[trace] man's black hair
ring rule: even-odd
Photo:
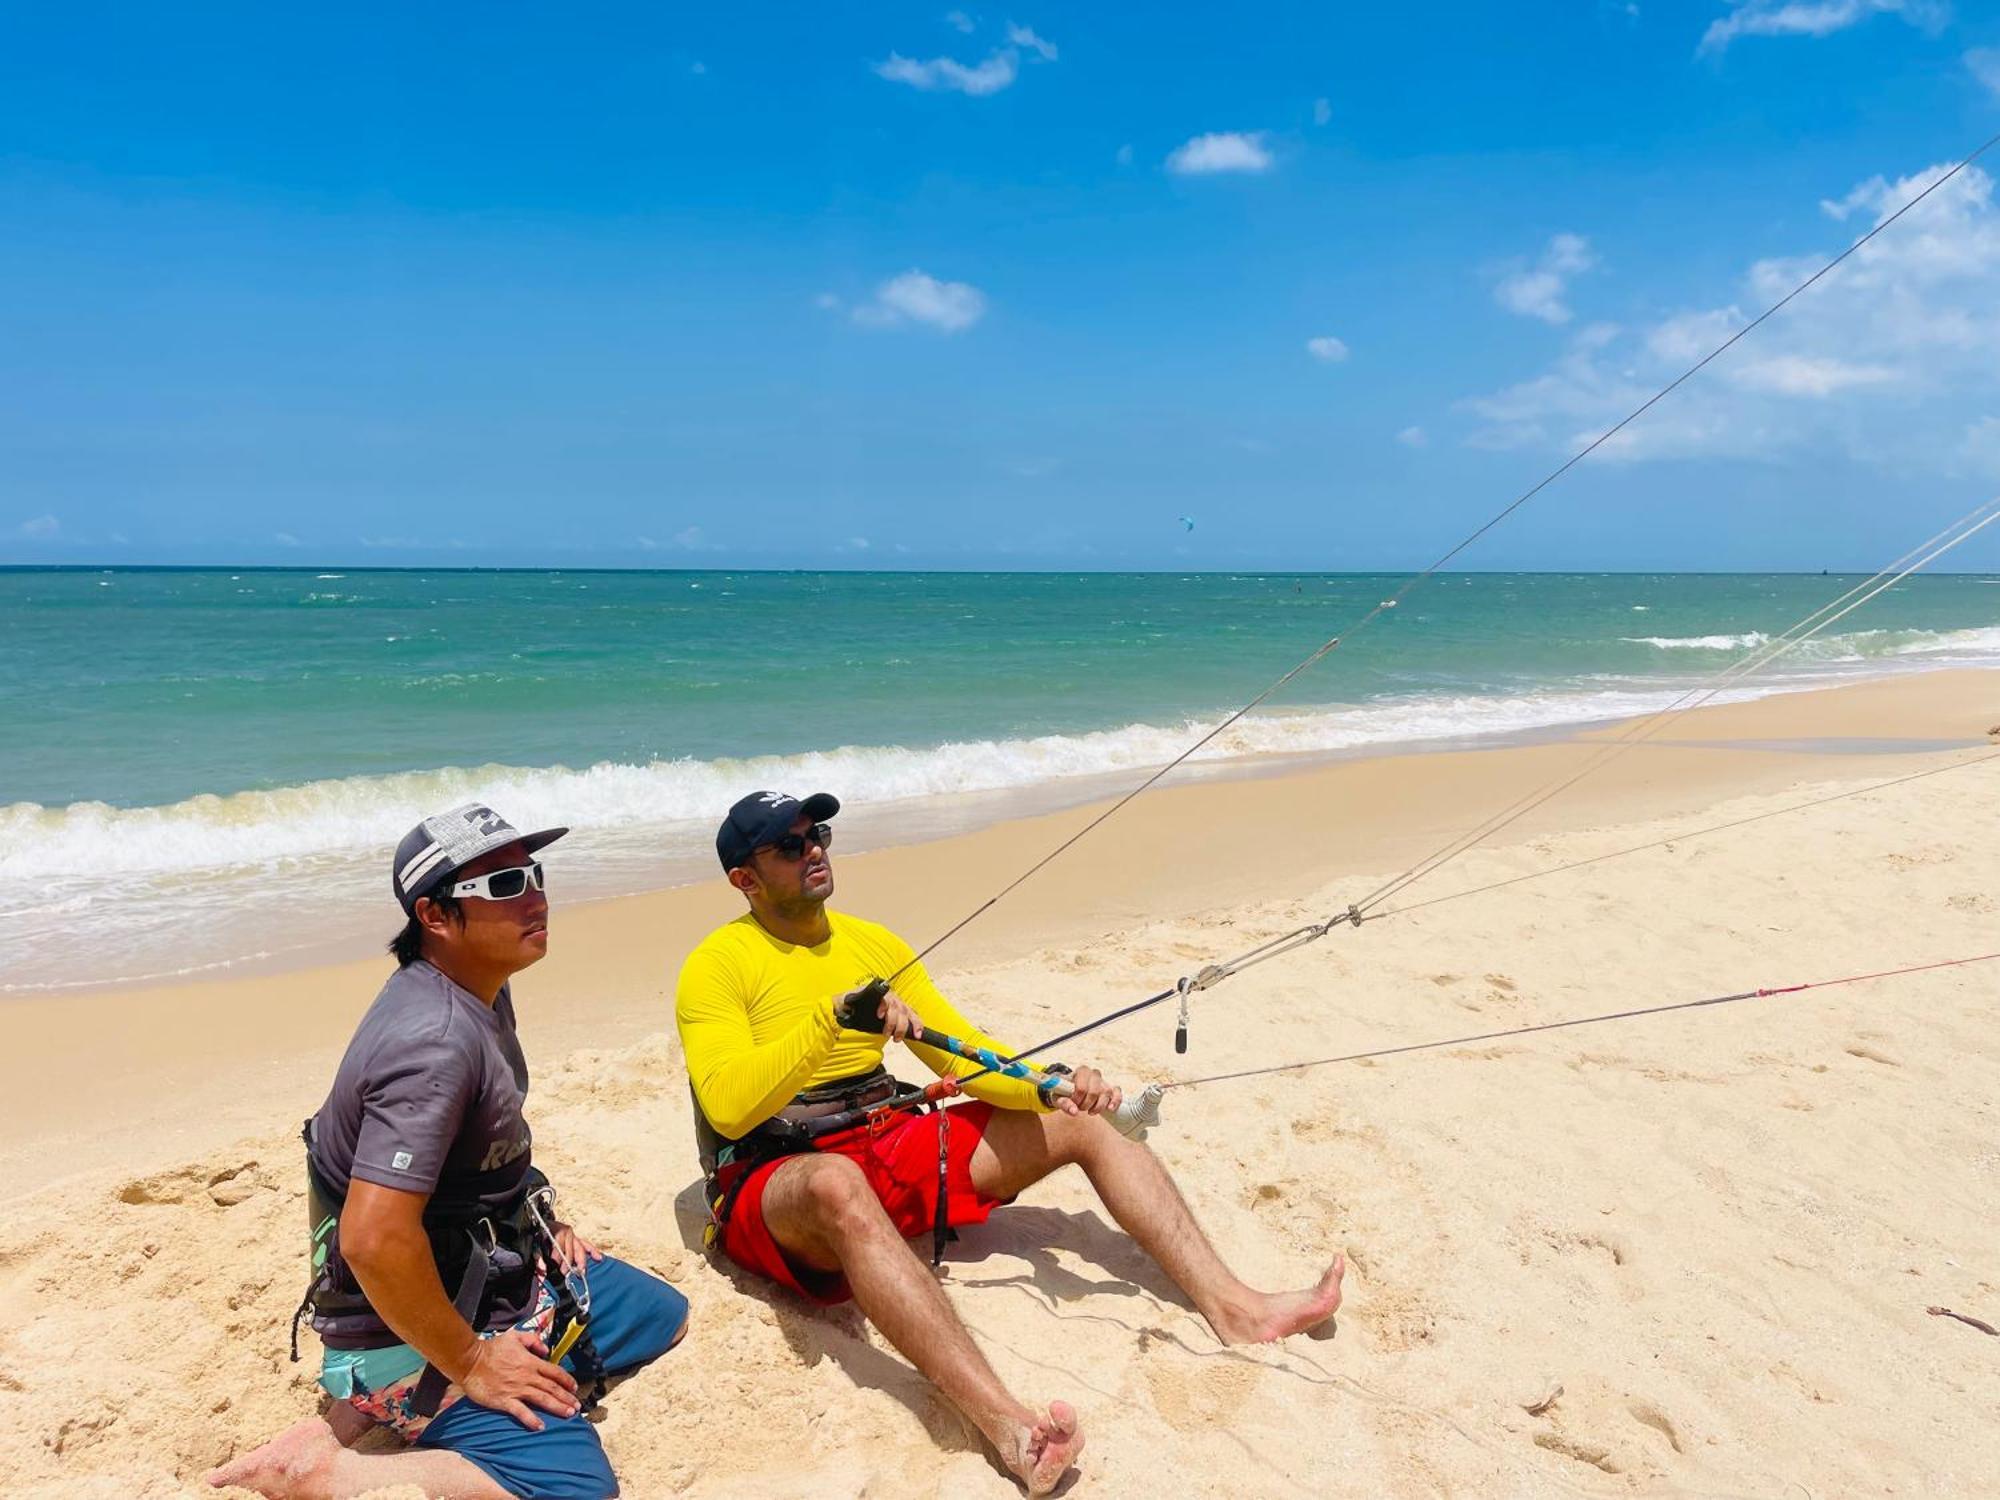
[[[423,958],[423,942],[426,930],[413,914],[387,946],[402,969]],[[442,888],[421,899],[430,899],[447,917],[462,917],[461,902]]]

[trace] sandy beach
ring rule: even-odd
[[[1226,1257],[1257,1283],[1303,1285],[1337,1249],[1352,1267],[1335,1336],[1225,1350],[1071,1175],[1051,1180],[953,1247],[944,1285],[1006,1379],[1026,1397],[1074,1401],[1089,1435],[1075,1494],[1984,1496],[2000,1466],[2000,1341],[1928,1307],[2000,1322],[2000,1122],[1989,1081],[2000,1051],[1994,962],[1502,1041],[1171,1090],[1153,1142]],[[1393,901],[1379,920],[1241,976],[1195,1002],[1189,1054],[1174,1055],[1170,1007],[1131,1019],[1062,1051],[1136,1085],[1983,955],[2000,948],[1999,673],[1938,672],[1701,710]],[[112,1498],[195,1494],[204,1469],[314,1409],[317,1344],[289,1364],[285,1330],[306,1276],[299,1130],[389,961],[367,952],[328,968],[165,987],[32,997],[8,1003],[0,1148],[11,1200],[0,1227],[0,1483],[9,1494]],[[686,1084],[669,1012],[673,970],[700,933],[740,909],[720,882],[556,909],[551,957],[516,983],[537,1151],[579,1227],[688,1292],[694,1324],[682,1349],[612,1391],[600,1431],[630,1497],[1016,1494],[970,1430],[850,1308],[823,1313],[703,1258]],[[1024,1046],[1349,903],[1489,813],[1584,761],[1603,730],[1541,744],[1359,759],[1158,790],[1129,809],[937,955],[938,982],[995,1033]],[[839,906],[890,923],[921,946],[1092,815],[1075,809],[839,860]],[[1397,914],[1398,908],[1659,841],[1646,851]],[[1942,772],[1792,813],[1791,806],[1930,770]],[[313,913],[289,905],[272,923],[309,929]]]

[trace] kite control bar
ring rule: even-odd
[[[1030,1083],[1046,1102],[1072,1096],[1076,1089],[1063,1070],[1037,1068],[921,1025],[904,1040],[978,1063],[985,1071]],[[884,1117],[885,1112],[917,1108],[959,1094],[962,1080],[949,1076],[907,1097],[810,1121],[810,1134],[819,1136]],[[837,1014],[843,1028],[880,1034],[884,1026],[879,1004],[889,991],[888,981],[876,978],[844,1000]],[[1150,1083],[1135,1096],[1127,1096],[1107,1117],[1116,1129],[1132,1139],[1142,1139],[1148,1128],[1159,1121],[1160,1088]]]

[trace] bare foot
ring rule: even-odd
[[[1050,1494],[1083,1449],[1084,1441],[1075,1410],[1067,1402],[1051,1401],[1046,1416],[1028,1426],[1017,1429],[1013,1442],[1002,1450],[1002,1459],[1025,1485],[1031,1497]]]
[[[305,1500],[330,1493],[333,1467],[342,1450],[340,1440],[325,1420],[315,1416],[298,1422],[268,1442],[207,1474],[207,1483],[218,1488],[237,1486],[251,1489],[273,1500]]]
[[[1239,1314],[1210,1320],[1219,1338],[1226,1344],[1269,1342],[1318,1327],[1332,1317],[1341,1301],[1345,1264],[1343,1255],[1337,1255],[1317,1284],[1308,1290],[1263,1295],[1257,1304]]]

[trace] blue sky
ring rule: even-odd
[[[2000,126],[2000,11],[1916,0],[1569,4],[1187,7],[451,7],[14,7],[0,51],[0,561],[660,566],[1397,568],[1424,563],[1744,317]],[[2000,488],[2000,216],[1986,172],[1969,172],[1638,427],[1482,542],[1469,566],[1560,568],[1872,568]],[[2000,543],[1982,536],[1956,562],[2000,567]]]

